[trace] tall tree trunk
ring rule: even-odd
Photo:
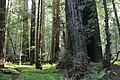
[[[8,0],[7,4],[6,17],[6,27],[7,29],[10,28],[9,24],[10,24],[9,20],[11,20],[11,16],[12,8],[11,10],[12,4],[12,0]],[[9,37],[10,38],[8,35],[8,32],[7,30],[6,38],[5,42],[6,40],[5,44],[6,48],[6,54],[8,54],[10,49],[9,50],[10,43],[9,45],[10,41]],[[9,15],[8,16],[8,14],[9,14]]]
[[[31,18],[31,26],[30,39],[30,52],[29,50],[30,54],[30,64],[32,65],[34,63],[34,59],[35,45],[35,21],[36,17],[35,19],[36,11],[36,0],[32,0],[32,5]]]
[[[50,59],[51,63],[53,63],[57,61],[59,56],[59,50],[60,52],[59,46],[59,42],[60,28],[60,0],[53,0],[53,16],[52,14],[53,18],[52,29],[52,39],[51,48],[51,52]]]
[[[44,37],[45,29],[45,1],[43,0],[41,0],[42,4],[41,5],[41,18],[40,22],[42,23],[40,23],[41,29],[41,44],[40,42],[41,46],[41,54],[44,53],[45,53],[45,41]]]
[[[3,67],[4,67],[4,59],[5,61],[4,56],[4,52],[3,51],[5,38],[5,15],[6,7],[5,9],[6,5],[6,0],[0,0],[0,68]]]
[[[40,25],[39,32],[39,39],[40,47],[39,45],[40,49],[40,53],[41,52],[40,54],[40,58],[42,62],[44,59],[42,56],[43,56],[43,53],[45,53],[45,42],[44,37],[45,25],[44,20],[45,22],[45,4],[44,0],[41,0],[41,4],[40,7],[41,5],[40,16],[40,23],[39,27]]]
[[[82,20],[81,7],[80,9],[81,3],[83,1],[79,0],[66,0],[65,3],[66,19],[66,35],[67,39],[66,48],[66,53],[64,57],[60,62],[62,63],[57,65],[60,66],[60,70],[62,68],[67,69],[68,74],[74,78],[74,80],[79,80],[81,76],[82,77],[83,77],[86,71],[87,63],[87,55],[85,42],[84,29],[83,25],[81,24],[83,23]]]
[[[90,2],[90,0],[86,0],[86,3],[85,0],[84,1],[82,4],[81,2],[82,6],[85,6],[83,10],[82,11],[82,16],[83,14],[82,18],[83,22],[83,26],[85,27],[85,32],[87,47],[87,53],[89,57],[91,60],[96,62],[101,61],[102,57],[102,49],[101,45],[100,32],[99,28],[98,17],[97,13],[96,4],[95,0],[91,0]]]
[[[40,23],[39,19],[40,13],[39,15],[40,11],[40,2],[42,5],[42,0],[41,1],[39,0],[38,3],[38,10],[37,17],[38,15],[37,21],[36,34],[36,42],[35,47],[36,45],[35,49],[36,53],[36,69],[42,69],[41,62],[41,54],[40,47],[41,49],[40,43],[40,41],[39,38],[40,40],[39,33],[41,33],[41,29],[40,31],[41,26],[38,24]]]
[[[110,35],[109,28],[108,17],[108,13],[107,4],[106,0],[103,0],[104,9],[105,13],[105,27],[106,39],[107,43],[106,44],[106,50],[105,48],[106,51],[104,57],[103,64],[103,68],[110,69],[110,62],[111,58],[110,53],[111,55],[110,48],[110,43],[111,45],[110,40]]]
[[[112,3],[114,12],[117,25],[119,33],[120,36],[120,26],[119,19],[117,14],[117,10],[116,9],[114,0],[112,0]]]
[[[24,0],[24,10],[25,12],[23,18],[23,36],[22,49],[22,53],[26,55],[27,57],[26,51],[27,53],[29,47],[28,43],[29,45],[28,36],[29,38],[28,31],[28,0]]]

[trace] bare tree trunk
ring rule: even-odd
[[[22,45],[22,53],[26,55],[27,56],[28,56],[27,53],[27,51],[29,47],[28,43],[29,44],[28,36],[29,38],[28,31],[28,0],[24,0],[24,10],[25,12],[23,18],[23,38],[22,42],[23,40]]]
[[[40,12],[40,16],[39,14],[40,18],[40,23],[39,27],[40,25],[39,30],[39,39],[40,47],[39,45],[40,49],[40,58],[42,62],[44,60],[42,56],[43,56],[43,53],[45,53],[45,42],[44,37],[45,25],[44,20],[45,22],[45,4],[44,0],[41,0],[41,4],[40,5],[41,7]]]
[[[0,0],[0,68],[3,67],[4,67],[4,60],[5,62],[3,49],[4,48],[5,36],[5,15],[6,7],[5,9],[6,5],[6,0]]]
[[[59,56],[59,50],[60,52],[59,46],[59,42],[60,28],[60,0],[53,0],[53,20],[52,27],[53,25],[52,30],[52,39],[51,48],[51,52],[50,59],[51,63],[53,63],[57,61]]]
[[[36,8],[36,0],[32,0],[32,5],[31,18],[31,26],[30,39],[30,52],[29,50],[30,54],[30,63],[31,65],[35,62],[34,59],[35,45],[35,22]]]
[[[111,69],[110,68],[110,63],[111,57],[110,44],[111,44],[110,39],[110,35],[109,28],[108,17],[108,13],[107,4],[106,0],[103,0],[104,9],[105,13],[105,27],[106,39],[107,43],[106,44],[106,50],[105,48],[106,51],[104,57],[103,64],[103,68]]]
[[[41,8],[41,18],[40,22],[42,23],[40,23],[41,29],[41,44],[40,42],[41,46],[41,56],[44,52],[45,54],[45,41],[44,37],[45,29],[45,1],[44,0],[40,0],[42,1]]]
[[[35,46],[36,58],[36,69],[42,69],[41,62],[41,53],[40,49],[41,47],[40,45],[40,41],[39,38],[40,40],[39,33],[42,31],[38,30],[42,27],[39,26],[39,21],[40,23],[39,18],[40,14],[39,16],[40,10],[40,3],[42,4],[42,0],[41,0],[41,3],[40,1],[40,0],[38,2],[38,10],[37,17],[38,15],[37,21],[36,34],[36,42]]]

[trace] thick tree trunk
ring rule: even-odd
[[[101,45],[100,32],[99,28],[98,17],[97,13],[96,4],[95,0],[90,0],[92,1],[87,0],[84,5],[84,3],[80,3],[84,6],[85,6],[85,7],[82,12],[83,25],[85,28],[85,32],[87,47],[87,53],[89,57],[91,60],[91,61],[95,61],[96,62],[101,61],[102,57],[103,59],[102,54],[102,49]]]
[[[107,4],[106,0],[103,0],[104,9],[105,13],[105,27],[106,39],[107,43],[106,44],[106,50],[105,48],[106,51],[104,57],[103,64],[103,68],[110,69],[110,63],[111,58],[110,54],[111,56],[110,47],[110,43],[111,45],[110,39],[110,35],[109,28],[108,17],[108,13]]]
[[[5,61],[4,56],[4,52],[3,51],[5,39],[5,14],[6,8],[5,10],[6,4],[6,0],[0,0],[0,68],[3,67],[4,67],[4,59]]]
[[[80,9],[81,3],[83,1],[77,0],[66,0],[65,3],[66,19],[66,35],[67,39],[65,40],[67,40],[66,47],[66,53],[64,57],[58,66],[60,69],[64,68],[65,70],[66,68],[69,75],[70,76],[74,78],[74,80],[79,80],[81,76],[82,77],[83,77],[86,71],[87,63],[87,55],[85,41],[84,33],[84,29],[82,24],[82,20],[81,7]]]
[[[53,0],[53,20],[52,27],[53,25],[52,30],[52,39],[51,48],[51,52],[50,59],[51,63],[53,63],[57,61],[59,56],[59,50],[60,52],[59,46],[59,42],[60,28],[60,0]]]
[[[35,45],[35,22],[36,8],[36,4],[35,0],[32,0],[32,5],[31,18],[31,26],[30,39],[30,52],[29,50],[30,54],[30,63],[31,65],[35,62],[34,59]]]

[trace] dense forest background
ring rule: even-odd
[[[42,65],[47,63],[51,64],[55,64],[57,69],[58,69],[63,73],[74,80],[78,80],[87,76],[92,80],[88,74],[91,74],[90,70],[94,66],[100,65],[99,66],[100,71],[104,70],[107,71],[111,70],[114,63],[119,60],[120,46],[120,25],[119,21],[120,17],[120,4],[119,0],[0,0],[0,68],[4,68],[9,63],[17,64],[22,65],[35,65],[35,68],[42,70],[43,66]],[[100,79],[92,79],[95,80],[102,80]],[[118,78],[114,80],[119,80]],[[99,74],[102,75],[102,73]],[[111,73],[112,75],[112,70]],[[104,74],[102,77],[103,78]],[[109,79],[104,79],[107,80]]]

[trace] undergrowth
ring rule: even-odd
[[[100,70],[99,70],[97,66],[96,66],[92,68],[88,76],[87,74],[82,80],[102,80],[103,78],[106,74],[106,69]]]

